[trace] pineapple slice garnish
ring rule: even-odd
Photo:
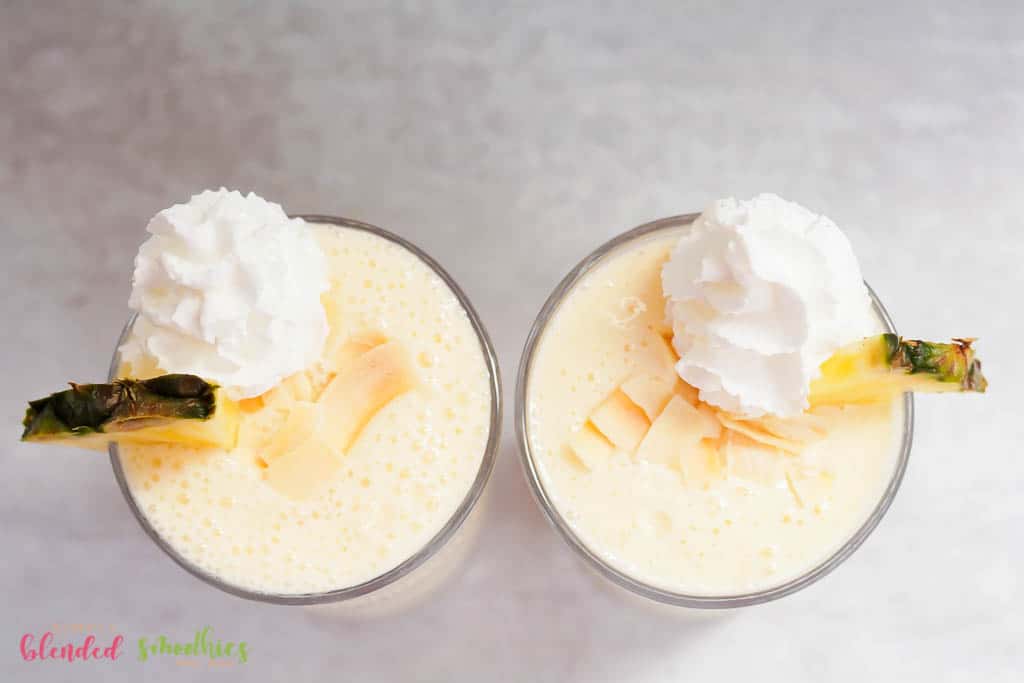
[[[868,402],[885,399],[904,392],[938,393],[943,392],[985,392],[988,383],[982,374],[980,361],[976,358],[971,339],[954,339],[952,343],[940,343],[917,340],[906,340],[894,334],[883,334],[862,340],[841,349],[822,364],[820,377],[812,382],[809,399],[811,406],[841,403]]]
[[[236,443],[240,418],[238,404],[224,396],[217,386],[193,375],[171,374],[144,380],[120,379],[108,384],[71,384],[71,388],[29,403],[23,423],[22,441],[57,443],[103,451],[109,442],[130,443],[168,443],[200,448],[233,449]]]
[[[700,401],[697,389],[679,379],[674,370],[674,351],[664,338],[656,334],[645,344],[654,360],[616,386],[591,414],[566,445],[569,454],[588,471],[620,452],[634,459],[679,470],[687,483],[702,488],[728,476],[779,483],[784,482],[798,502],[800,478],[791,472],[793,457],[800,454],[808,445],[826,436],[833,417],[828,414],[843,405],[887,400],[902,392],[984,392],[987,384],[969,339],[956,339],[950,344],[903,339],[889,333],[866,339],[839,350],[821,366],[821,376],[812,383],[808,410],[790,419],[767,415],[755,419],[732,415]],[[766,457],[773,462],[759,462]]]
[[[70,389],[30,402],[24,421],[23,441],[60,443],[97,450],[105,449],[109,442],[174,445],[231,450],[238,444],[242,413],[248,413],[241,440],[244,447],[254,450],[265,481],[283,495],[296,499],[306,498],[341,467],[342,459],[377,413],[398,396],[416,387],[416,373],[402,345],[374,333],[355,335],[334,342],[331,355],[303,372],[296,373],[260,396],[236,402],[224,395],[219,387],[193,375],[163,375],[144,380],[121,379],[109,384],[71,385]]]

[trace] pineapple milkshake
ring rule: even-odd
[[[903,391],[984,390],[984,381],[968,345],[909,342],[895,336],[865,287],[849,243],[831,221],[769,194],[747,202],[719,201],[699,217],[663,221],[623,237],[571,274],[545,307],[527,345],[519,381],[517,423],[531,485],[556,528],[601,572],[640,595],[687,606],[737,606],[779,597],[822,575],[856,548],[884,512],[902,474],[907,454],[910,404]]]
[[[108,385],[78,385],[75,395],[50,401],[33,421],[42,438],[56,438],[59,427],[73,427],[78,444],[118,442],[114,469],[135,512],[165,550],[197,576],[244,597],[285,602],[314,602],[354,597],[385,587],[428,559],[460,528],[481,492],[495,457],[499,419],[496,366],[482,327],[446,275],[412,247],[367,226],[289,219],[277,204],[222,190],[203,193],[154,217],[136,262],[131,306],[138,312],[121,345],[115,376],[125,378]],[[103,419],[88,426],[62,408],[73,400],[87,401]]]

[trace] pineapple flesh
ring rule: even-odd
[[[71,388],[30,402],[23,423],[22,441],[58,443],[103,451],[110,441],[134,443],[168,443],[200,448],[209,447],[229,450],[235,446],[239,421],[238,404],[223,396],[218,387],[194,375],[170,374],[144,380],[120,379],[108,384],[71,384]]]
[[[821,365],[821,376],[812,382],[809,399],[810,406],[844,403],[863,403],[887,398],[903,392],[937,393],[942,392],[984,392],[988,386],[970,339],[954,339],[951,344],[914,340],[906,340],[894,334],[873,336],[840,349]]]
[[[812,383],[808,410],[799,416],[784,418],[769,416],[750,418],[728,414],[700,401],[696,388],[678,380],[670,364],[662,376],[649,374],[648,368],[624,380],[597,406],[565,446],[586,471],[622,451],[634,459],[681,469],[685,480],[701,487],[719,478],[721,459],[755,452],[791,456],[799,455],[807,445],[824,437],[830,424],[829,411],[838,410],[837,405],[879,402],[905,392],[985,392],[987,384],[969,339],[955,339],[950,343],[905,340],[891,333],[870,337],[840,349],[821,366],[821,376]],[[786,483],[798,498],[792,478],[787,475]]]

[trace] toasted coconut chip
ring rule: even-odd
[[[725,428],[743,435],[760,443],[785,452],[792,455],[798,455],[803,449],[803,445],[789,439],[782,438],[761,429],[750,422],[735,419],[722,413],[717,413],[718,419]]]

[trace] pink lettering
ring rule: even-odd
[[[104,648],[97,645],[95,636],[91,634],[85,637],[81,644],[76,647],[74,643],[70,642],[58,645],[54,643],[54,635],[52,631],[47,631],[37,641],[34,635],[30,633],[23,634],[19,641],[19,650],[24,661],[61,660],[69,662],[108,659],[115,662],[122,654],[125,639],[120,633],[113,638],[110,645]]]
[[[32,661],[36,659],[39,653],[31,649],[35,638],[29,633],[25,633],[19,642],[21,655],[25,661]]]
[[[92,649],[95,639],[92,635],[88,635],[82,645],[77,648],[75,648],[74,653],[75,658],[85,661],[89,659],[90,653]]]
[[[124,642],[124,637],[119,634],[114,639],[112,645],[104,650],[104,656],[115,662],[121,654],[120,649]]]
[[[48,657],[46,655],[49,643],[53,640],[53,633],[48,631],[41,637],[38,649],[39,655],[39,659],[42,660],[46,659]]]

